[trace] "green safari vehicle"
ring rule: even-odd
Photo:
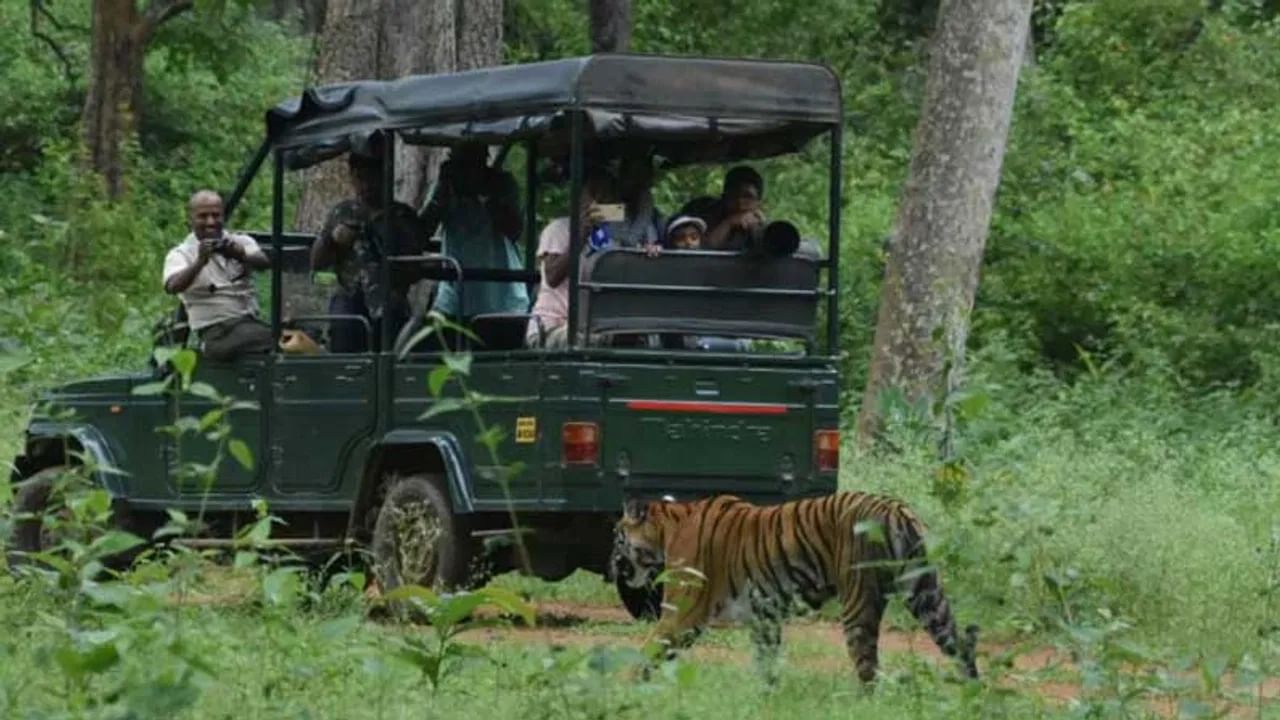
[[[578,214],[570,212],[572,247],[568,348],[526,349],[527,314],[476,315],[463,322],[469,331],[415,345],[414,323],[394,337],[386,326],[376,352],[279,352],[222,363],[200,360],[193,378],[253,406],[231,413],[232,432],[256,457],[251,469],[225,462],[208,488],[183,487],[174,465],[214,448],[207,438],[156,433],[182,415],[199,415],[213,406],[201,398],[132,392],[173,370],[163,366],[72,382],[43,394],[12,474],[19,509],[40,511],[52,474],[89,458],[90,479],[112,495],[115,521],[145,538],[164,523],[168,508],[203,512],[207,535],[188,541],[218,548],[254,519],[258,500],[283,521],[273,533],[280,545],[324,557],[342,549],[367,548],[383,587],[406,583],[463,585],[482,564],[490,572],[514,569],[554,581],[580,568],[611,576],[612,528],[626,498],[695,497],[728,492],[765,503],[834,492],[838,467],[837,307],[842,111],[839,81],[826,67],[803,63],[625,55],[605,55],[383,81],[353,82],[314,88],[267,111],[265,138],[225,203],[228,218],[261,168],[272,167],[272,231],[254,234],[270,257],[270,320],[275,336],[299,327],[324,340],[326,292],[308,270],[311,235],[284,232],[288,173],[334,159],[377,136],[390,179],[402,147],[483,142],[498,159],[522,157],[524,268],[465,268],[437,253],[385,258],[384,278],[404,264],[435,280],[520,283],[537,288],[535,258],[540,184],[577,207],[587,163],[642,142],[668,167],[769,158],[795,152],[823,139],[830,145],[826,250],[777,223],[745,251],[666,251],[656,258],[622,247],[584,256]],[[471,411],[426,412],[457,389],[433,396],[428,379],[456,342],[469,354],[469,389],[496,398],[478,408],[485,423],[502,431],[495,459],[481,440]],[[743,338],[728,351],[661,347],[620,339],[665,336]],[[655,612],[655,593],[618,585],[624,604],[637,617]],[[22,550],[38,550],[43,536],[35,518],[19,525],[13,542]],[[345,318],[373,332],[364,317]]]

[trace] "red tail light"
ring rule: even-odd
[[[565,422],[562,427],[562,462],[566,465],[598,465],[600,432],[597,424],[593,422]]]
[[[838,430],[820,430],[815,433],[814,439],[815,457],[815,468],[817,472],[834,472],[838,470],[839,464],[840,435]]]

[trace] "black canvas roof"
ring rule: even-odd
[[[274,147],[290,149],[289,165],[299,168],[348,150],[379,130],[397,130],[407,142],[447,145],[469,138],[496,144],[537,137],[555,149],[567,142],[567,111],[585,110],[590,136],[597,141],[621,137],[650,140],[673,162],[725,157],[760,157],[795,150],[807,140],[840,121],[842,105],[837,77],[826,67],[807,63],[611,54],[434,75],[411,76],[395,80],[347,82],[310,89],[267,112],[268,137]]]

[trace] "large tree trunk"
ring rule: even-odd
[[[322,84],[355,79],[392,78],[412,74],[447,72],[500,64],[502,48],[502,0],[330,0],[317,56],[316,84]],[[296,219],[297,228],[306,231],[319,230],[329,207],[350,193],[344,162],[330,162],[308,170]],[[418,208],[441,160],[441,153],[401,144],[397,151],[396,198]]]
[[[631,26],[631,0],[588,0],[589,22],[593,53],[628,52],[630,48]]]
[[[877,432],[880,393],[891,388],[900,389],[909,401],[945,399],[961,382],[968,327],[1009,128],[1019,69],[1022,63],[1032,0],[947,0],[942,3],[931,48],[923,112],[917,126],[911,166],[897,218],[884,281],[869,376],[858,423],[859,437],[866,442]]]
[[[92,8],[92,30],[89,84],[82,115],[84,140],[91,169],[102,177],[109,197],[118,198],[125,188],[122,147],[134,134],[141,111],[143,84],[143,66],[147,44],[158,25],[193,6],[191,0],[152,0],[141,13],[135,0],[94,0]]]

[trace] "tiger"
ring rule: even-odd
[[[978,628],[971,624],[960,637],[936,569],[928,565],[923,538],[926,528],[909,506],[895,498],[858,492],[843,492],[823,497],[796,500],[773,506],[757,506],[735,496],[724,495],[688,502],[627,500],[615,529],[614,572],[632,588],[646,588],[661,580],[665,596],[656,632],[668,660],[695,642],[709,621],[749,622],[757,665],[769,683],[775,683],[782,625],[802,601],[815,611],[827,600],[838,596],[847,649],[861,683],[872,684],[877,674],[879,626],[890,594],[896,590],[906,593],[906,604],[943,653],[959,661],[965,677],[977,679],[976,650]]]

